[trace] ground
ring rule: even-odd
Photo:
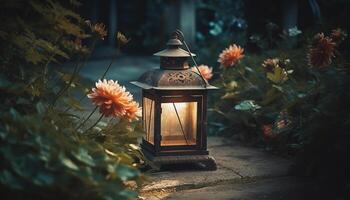
[[[177,166],[160,171],[146,174],[149,176],[149,181],[142,187],[139,199],[155,200],[162,199],[189,199],[193,200],[216,199],[220,200],[231,199],[241,199],[252,200],[267,199],[271,200],[278,199],[309,199],[310,189],[313,183],[306,179],[294,177],[289,174],[289,168],[293,162],[267,153],[260,149],[243,146],[239,141],[228,141],[219,137],[208,137],[208,148],[211,154],[216,160],[218,167],[217,171],[205,171],[181,166]],[[158,59],[149,56],[141,57],[133,57],[121,56],[116,59],[107,75],[107,78],[117,80],[129,90],[133,93],[136,99],[140,101],[140,90],[128,83],[134,81],[143,73],[148,70],[159,67]],[[81,75],[92,83],[98,80],[110,62],[110,59],[105,59],[111,54],[110,50],[101,49],[95,54],[94,59],[88,62],[86,67],[81,71]],[[87,98],[83,102],[87,110],[82,114],[86,117],[93,107]],[[96,120],[100,115],[96,113],[91,121]],[[307,193],[305,188],[308,188]]]
[[[216,199],[220,200],[237,199],[255,200],[264,199],[274,200],[277,199],[309,199],[312,182],[305,178],[298,178],[290,175],[289,170],[292,163],[291,161],[269,154],[260,149],[243,146],[239,141],[228,141],[220,137],[208,137],[208,148],[211,154],[216,160],[218,167],[217,171],[206,171],[195,169],[183,169],[171,170],[169,169],[149,174],[150,180],[142,189],[140,199],[154,200],[165,199],[189,199],[193,200]]]

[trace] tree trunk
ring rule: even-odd
[[[180,28],[181,30],[184,34],[186,41],[190,47],[190,48],[194,46],[195,44],[196,21],[196,10],[194,0],[181,0],[180,7]]]
[[[283,12],[283,19],[282,24],[283,30],[287,32],[288,33],[290,29],[294,27],[298,27],[298,0],[283,0],[282,8]],[[296,45],[297,41],[295,37],[292,37],[290,41],[290,46],[293,47]]]
[[[190,45],[190,49],[195,43],[196,19],[195,11],[196,13],[195,6],[195,0],[182,0],[178,1],[172,0],[168,0],[164,6],[163,15],[164,20],[163,25],[166,40],[168,39],[171,33],[177,29],[180,29],[184,34],[186,42]]]
[[[117,30],[117,0],[110,0],[109,6],[110,4],[109,17],[108,35],[108,44],[112,46],[114,46],[115,42],[115,37]]]

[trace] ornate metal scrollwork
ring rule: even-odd
[[[165,78],[169,81],[169,85],[193,85],[191,84],[194,80],[195,82],[196,77],[194,76],[193,72],[189,71],[175,71],[177,72],[173,72],[166,74],[167,77]]]

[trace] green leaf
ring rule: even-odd
[[[10,112],[12,119],[16,121],[17,120],[19,120],[21,116],[17,111],[16,109],[12,108],[10,108]]]
[[[279,84],[285,82],[287,79],[288,81],[288,74],[283,68],[279,67],[275,67],[273,72],[272,73],[270,72],[267,73],[267,78],[271,81],[276,84]]]
[[[6,170],[1,170],[0,173],[0,182],[5,185],[9,185],[11,187],[15,189],[22,189],[22,185],[18,183],[18,182],[14,176],[9,171],[5,169]]]
[[[242,110],[244,111],[253,110],[253,111],[261,108],[261,106],[257,105],[254,100],[244,100],[234,107],[237,110]]]
[[[225,93],[222,97],[221,95],[221,99],[233,99],[237,98],[237,94],[239,93],[236,92],[229,92]]]
[[[117,166],[116,171],[117,174],[121,179],[123,181],[129,180],[138,176],[139,176],[139,171],[126,165],[123,165],[121,164]]]
[[[262,104],[260,105],[266,106],[273,103],[280,98],[281,94],[281,92],[275,87],[273,87],[269,89],[264,97],[263,101],[259,102]]]
[[[137,193],[136,192],[129,189],[124,189],[126,190],[123,190],[119,193],[120,195],[128,198],[129,199],[133,199],[137,197]]]
[[[47,185],[52,185],[54,181],[54,179],[52,175],[42,172],[40,172],[35,176],[33,181],[38,185],[44,186]]]
[[[280,86],[273,84],[272,87],[277,89],[278,91],[283,92],[284,92],[283,88]]]
[[[250,72],[254,72],[254,70],[253,69],[249,67],[245,67],[245,71],[246,70]]]
[[[90,166],[95,166],[95,163],[91,156],[89,155],[87,150],[83,148],[79,148],[78,152],[74,152],[72,153],[76,159]]]
[[[62,164],[70,169],[75,170],[79,170],[79,167],[70,159],[65,156],[64,153],[60,153],[59,156],[59,158]]]
[[[39,114],[41,114],[45,113],[46,109],[44,105],[40,100],[36,105],[36,109]]]

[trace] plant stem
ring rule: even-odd
[[[46,77],[48,73],[48,66],[51,61],[55,55],[55,53],[52,53],[46,63],[44,67],[43,76],[44,82],[46,85]]]
[[[246,81],[251,87],[255,87],[254,84],[252,84],[250,80],[246,78],[242,72],[238,69],[237,70],[240,75],[241,75],[242,79]]]
[[[111,67],[114,61],[119,54],[118,53],[119,48],[120,50],[120,46],[118,46],[117,50],[113,57],[112,57],[111,61],[105,71],[102,75],[100,79],[100,80],[104,79],[106,75]],[[80,102],[85,99],[86,95],[92,90],[90,90],[84,94],[79,100],[79,102]],[[65,111],[66,112],[70,110],[72,108],[68,107]]]
[[[225,87],[226,84],[225,83],[224,74],[226,74],[226,68],[224,67],[222,71],[222,73],[220,73],[220,79],[222,83],[223,86]]]
[[[111,67],[114,61],[118,54],[118,51],[113,57],[106,70],[103,74],[101,78],[102,79],[104,78]],[[96,106],[85,120],[78,128],[80,128],[82,125],[83,124],[88,120],[89,120],[92,115],[94,114],[97,109],[97,106]],[[80,101],[82,101],[90,91],[86,93],[83,97],[83,98],[80,99]]]
[[[97,109],[98,107],[99,106],[95,106],[95,107],[91,113],[89,115],[76,129],[77,130],[85,124]]]
[[[220,110],[216,108],[212,109],[212,111],[214,111],[228,119],[231,119],[226,115],[228,114],[226,114]]]
[[[90,58],[91,54],[91,53],[87,56],[86,56],[84,60],[80,65],[78,63],[75,67],[72,76],[69,81],[69,83],[62,88],[58,93],[57,96],[52,104],[52,107],[56,104],[57,100],[68,90],[72,83],[76,75],[79,74],[80,71],[86,63],[89,58]],[[97,40],[96,38],[93,42],[91,47],[91,51],[95,48]],[[71,107],[67,107],[69,108],[64,111],[65,112],[69,111]]]
[[[118,47],[115,54],[114,55],[111,60],[111,61],[105,71],[100,79],[102,79],[100,80],[104,79],[107,73],[111,67],[114,61],[118,55],[118,50],[120,49],[119,45]]]
[[[89,128],[86,130],[85,130],[83,134],[84,134],[88,131],[94,127],[100,122],[103,117],[103,114],[101,114],[101,115],[97,121]]]
[[[53,47],[53,51],[50,56],[45,65],[44,66],[43,77],[45,85],[46,83],[46,78],[48,71],[48,66],[52,60],[55,55],[56,55],[55,50],[56,50],[56,46],[62,37],[63,36],[62,34],[58,36],[54,43]]]
[[[61,89],[58,93],[52,104],[52,107],[56,104],[57,100],[64,94],[67,89],[68,91],[68,89],[71,85],[75,77],[78,72],[80,67],[79,66],[79,61],[78,59],[77,64],[74,68],[74,70],[70,79],[68,83],[63,87]]]
[[[118,51],[120,48],[120,46],[118,46],[117,50],[113,57],[112,57],[111,61],[105,71],[100,79],[103,79],[104,78],[111,67],[114,61],[118,55]],[[94,114],[98,107],[97,105],[88,116],[76,129],[77,130],[86,123],[86,121],[90,119],[90,117]],[[89,91],[78,101],[81,102],[83,100],[90,91]],[[65,110],[68,111],[69,111],[69,109]],[[103,116],[99,117],[102,118],[102,117]]]

